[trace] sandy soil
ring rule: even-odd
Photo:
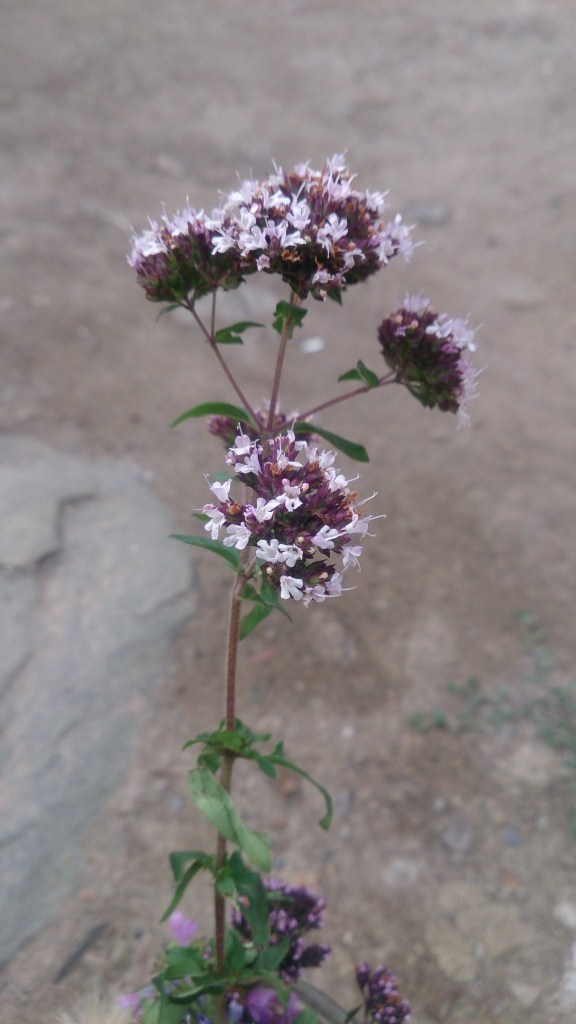
[[[220,452],[199,425],[168,431],[171,418],[205,397],[232,398],[195,331],[177,316],[156,321],[124,260],[132,224],[140,230],[161,206],[210,205],[242,175],[267,173],[270,157],[285,165],[346,150],[364,188],[389,189],[391,206],[418,222],[423,245],[407,270],[395,266],[346,296],[343,309],[311,307],[303,335],[325,338],[324,351],[308,356],[294,343],[282,393],[286,407],[316,402],[358,357],[374,363],[376,326],[408,288],[431,295],[437,307],[480,323],[481,396],[474,403],[472,428],[456,432],[454,418],[424,411],[401,389],[374,394],[322,422],[368,445],[372,459],[361,480],[388,518],[379,522],[357,589],[343,600],[295,616],[292,628],[272,619],[242,648],[240,714],[284,736],[289,754],[330,786],[336,796],[337,820],[328,837],[314,826],[319,809],[313,792],[241,776],[237,795],[253,825],[272,828],[277,872],[318,885],[329,899],[327,937],[335,952],[320,984],[351,1006],[351,968],[359,958],[387,962],[397,973],[421,1024],[569,1022],[576,1016],[576,839],[574,666],[574,496],[576,420],[574,339],[576,24],[571,0],[466,0],[219,2],[210,0],[55,0],[50,4],[5,0],[0,13],[3,48],[0,101],[4,273],[0,298],[3,333],[0,430],[44,439],[61,451],[131,456],[187,529],[190,510],[206,500],[203,473],[219,468]],[[49,928],[21,951],[2,975],[5,1024],[43,1022],[95,986],[126,991],[145,981],[164,931],[156,923],[169,891],[167,851],[210,841],[185,796],[183,741],[218,718],[227,571],[199,556],[198,584],[203,607],[175,643],[172,663],[151,701],[138,707],[132,771],[88,836],[78,885]],[[274,343],[268,334],[231,355],[255,401],[265,388]],[[276,294],[267,280],[238,292],[238,318],[267,318]],[[187,908],[202,920],[199,889]]]

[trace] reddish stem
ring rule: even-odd
[[[336,397],[318,405],[300,414],[300,419],[303,420],[317,413],[353,397],[377,388],[364,385],[344,394]],[[378,387],[387,385],[395,382],[395,374],[392,373],[380,378]]]

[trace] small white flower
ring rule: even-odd
[[[286,600],[291,598],[298,601],[302,599],[303,580],[289,576],[284,575],[280,577],[280,594],[281,598]]]
[[[340,536],[339,531],[326,525],[324,525],[312,538],[312,542],[320,549],[330,550],[334,548],[334,541]]]
[[[274,509],[278,507],[279,503],[277,499],[271,499],[267,502],[263,497],[258,497],[256,506],[250,505],[246,507],[248,512],[252,515],[261,523],[269,520],[273,518]]]
[[[226,547],[234,547],[238,550],[243,550],[247,545],[251,537],[251,531],[243,524],[232,524],[227,527],[227,534],[223,542]]]
[[[293,202],[290,209],[286,214],[286,218],[299,232],[306,227],[310,220],[311,214],[308,204],[303,200],[299,202]]]
[[[294,567],[297,561],[301,559],[303,555],[303,550],[296,545],[281,544],[281,542],[278,547],[279,561],[283,562],[290,568]]]
[[[349,482],[351,482],[344,477],[344,475],[329,467],[325,472],[327,482],[331,492],[342,489],[342,490],[346,490]]]
[[[359,546],[350,546],[346,547],[343,553],[343,559],[342,563],[344,571],[345,570],[350,567],[356,568],[360,571],[359,559],[362,553],[363,547],[358,545]]]
[[[223,231],[222,234],[214,234],[212,237],[212,254],[225,253],[230,249],[236,247],[236,240],[227,233]]]
[[[256,549],[256,557],[273,564],[280,561],[279,552],[279,541],[275,538],[273,538],[269,541],[261,539],[257,542]]]
[[[299,485],[290,485],[289,480],[283,480],[283,494],[278,496],[278,502],[284,505],[285,509],[288,511],[293,511],[303,504],[299,497],[301,490]]]
[[[319,603],[323,602],[327,596],[326,588],[322,584],[317,584],[313,587],[306,587],[303,599],[303,605],[307,607],[312,601]]]
[[[213,540],[218,539],[220,529],[225,522],[225,517],[223,513],[213,505],[204,505],[202,512],[209,517],[210,521],[204,525],[204,529],[210,533]]]
[[[330,580],[326,581],[325,587],[326,591],[329,596],[340,596],[342,592],[342,573],[335,572]]]
[[[258,476],[261,471],[261,467],[258,454],[256,450],[251,452],[250,456],[245,458],[242,464],[236,464],[235,467],[236,473],[253,473]]]
[[[420,315],[430,309],[430,299],[419,294],[412,295],[408,293],[404,296],[403,308],[410,312]]]
[[[348,222],[343,218],[338,218],[337,213],[331,213],[329,216],[325,225],[318,229],[316,237],[317,242],[325,247],[327,254],[330,255],[334,243],[347,235],[348,231]]]
[[[232,481],[233,480],[229,479],[224,482],[215,482],[210,485],[210,489],[221,502],[228,501],[230,488]]]

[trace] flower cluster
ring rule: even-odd
[[[382,322],[378,334],[385,362],[396,375],[397,382],[402,383],[426,407],[437,407],[441,410],[458,413],[462,419],[468,420],[467,403],[476,393],[477,372],[466,356],[466,351],[474,351],[474,331],[465,319],[448,319],[447,314],[438,314],[430,307],[429,300],[418,296],[407,296],[402,307]]]
[[[382,220],[386,203],[382,193],[362,192],[352,187],[353,178],[340,155],[333,156],[320,171],[312,170],[306,162],[285,173],[280,167],[262,181],[244,180],[238,189],[225,196],[223,206],[207,214],[189,207],[171,217],[164,215],[161,223],[151,222],[148,230],[134,240],[129,263],[135,268],[139,282],[151,301],[184,301],[189,294],[193,301],[218,287],[235,288],[247,275],[262,271],[279,275],[301,299],[309,295],[321,300],[367,278],[401,252],[409,260],[413,247],[409,227],[402,224],[399,214],[390,222]]]
[[[269,904],[270,946],[274,945],[288,937],[289,945],[287,952],[278,969],[280,978],[288,983],[296,981],[304,968],[320,966],[330,953],[329,947],[323,943],[305,944],[303,937],[308,931],[322,927],[325,900],[307,887],[291,885],[275,879],[269,879],[264,882],[268,894]],[[252,936],[250,925],[240,911],[233,910],[232,923],[245,940],[249,941]]]
[[[241,550],[249,546],[254,548],[255,562],[267,582],[279,591],[281,599],[293,599],[307,605],[341,593],[343,573],[352,566],[358,568],[362,547],[353,543],[354,535],[364,536],[373,517],[362,513],[356,494],[348,486],[349,482],[334,466],[335,452],[323,451],[303,440],[297,440],[292,430],[261,443],[242,433],[238,434],[226,458],[237,478],[254,492],[254,502],[241,504],[229,497],[232,479],[211,485],[211,490],[219,500],[219,504],[206,504],[202,511],[208,518],[205,527],[215,541],[224,529],[223,545]],[[332,556],[341,556],[339,567],[331,560]]]
[[[366,963],[361,963],[356,970],[357,981],[364,998],[364,1018],[367,1024],[403,1024],[410,1019],[410,1007],[408,1002],[400,996],[395,976],[385,966],[379,966],[372,971]]]

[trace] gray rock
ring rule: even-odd
[[[168,512],[141,482],[132,464],[115,460],[90,463],[51,451],[35,442],[14,438],[1,441],[0,456],[4,484],[11,490],[2,500],[11,526],[2,549],[2,562],[12,569],[0,573],[0,597],[6,611],[0,633],[6,653],[0,683],[2,722],[2,774],[0,793],[0,964],[49,920],[73,885],[82,834],[125,773],[137,720],[132,707],[134,694],[150,692],[162,677],[171,635],[195,611],[189,557],[183,548],[167,538],[173,527]],[[39,565],[38,560],[55,551],[57,555]]]
[[[88,497],[95,492],[95,478],[89,466],[71,458],[59,458],[56,453],[50,453],[38,443],[17,438],[1,438],[0,443],[0,520],[2,524],[0,535],[0,564],[5,567],[24,568],[57,551],[60,545],[58,526],[60,509],[63,503]]]

